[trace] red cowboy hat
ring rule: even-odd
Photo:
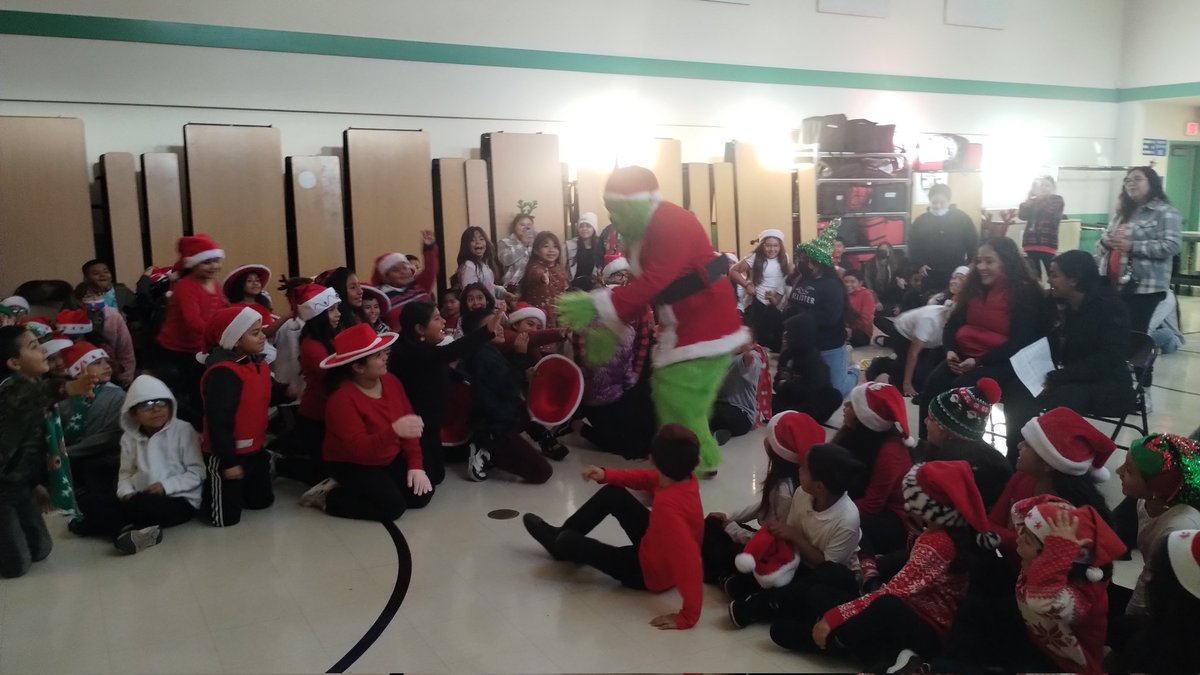
[[[360,287],[365,297],[369,296],[378,300],[381,312],[381,317],[387,316],[391,309],[391,303],[389,298],[386,293],[372,285],[364,283],[360,283]]]
[[[258,275],[263,286],[263,292],[266,292],[271,279],[271,270],[264,265],[258,264],[249,264],[240,266],[232,270],[225,278],[222,285],[222,289],[227,296],[233,294],[233,290],[237,293],[236,297],[241,297],[241,289],[233,289],[235,283],[243,279],[247,275],[252,272]]]
[[[372,327],[364,323],[360,323],[345,330],[333,338],[335,353],[322,360],[319,365],[321,369],[330,369],[351,363],[388,348],[395,342],[398,337],[395,333],[377,334]]]
[[[533,375],[530,380],[527,404],[532,420],[547,427],[559,426],[571,419],[581,402],[584,388],[584,378],[581,369],[571,360],[561,355],[553,354],[545,357],[536,364]]]

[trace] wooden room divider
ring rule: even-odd
[[[565,218],[563,169],[560,161],[558,136],[549,134],[503,133],[483,134],[481,141],[481,155],[488,163],[493,235],[498,240],[510,235],[509,226],[518,211],[517,201],[538,201],[538,206],[534,213],[537,230],[551,230],[561,238],[567,233]]]
[[[61,279],[74,284],[81,278],[80,265],[95,256],[88,168],[83,121],[72,118],[0,117],[0,270],[0,291],[7,295],[21,283],[36,279]]]
[[[711,163],[713,206],[713,215],[717,236],[716,247],[718,251],[734,253],[741,256],[738,243],[736,207],[736,197],[733,164],[725,162]]]
[[[143,192],[143,210],[147,224],[146,235],[149,241],[151,259],[150,264],[156,266],[168,266],[174,263],[177,257],[177,240],[184,232],[180,162],[176,153],[146,153],[141,155]]]
[[[266,264],[276,275],[289,269],[287,253],[284,207],[284,186],[280,130],[272,127],[229,125],[186,124],[184,128],[190,211],[193,232],[210,234],[227,253],[223,275],[238,266],[253,263]]]
[[[466,160],[458,158],[440,158],[433,161],[434,219],[439,240],[443,242],[442,251],[443,258],[441,282],[449,286],[451,277],[456,271],[462,233],[469,225],[466,167]]]
[[[791,169],[777,169],[764,166],[757,148],[751,144],[740,142],[731,142],[726,144],[726,161],[733,163],[737,210],[738,254],[744,257],[753,251],[755,246],[751,243],[763,229],[780,228],[792,238],[792,197],[793,173]],[[783,243],[788,251],[796,243],[790,240]]]
[[[689,163],[684,166],[684,199],[682,205],[693,213],[710,234],[715,247],[717,243],[716,231],[713,227],[713,206],[710,169],[710,165],[706,163]]]
[[[130,153],[114,152],[101,155],[99,180],[104,203],[104,210],[113,253],[113,272],[116,280],[124,283],[132,289],[146,266],[141,210],[134,156]]]
[[[370,279],[372,262],[381,254],[394,251],[421,256],[420,230],[434,229],[430,145],[427,133],[417,130],[365,129],[350,128],[344,132],[348,218],[353,242],[352,263],[363,281]]]
[[[343,187],[340,157],[332,156],[293,156],[286,159],[286,215],[289,233],[294,242],[297,269],[290,273],[313,277],[326,269],[347,265],[346,226],[343,209]]]

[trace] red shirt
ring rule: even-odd
[[[166,316],[157,338],[158,344],[167,350],[188,353],[198,353],[206,351],[206,347],[203,343],[203,334],[210,317],[219,310],[230,305],[221,291],[220,284],[216,284],[212,294],[190,275],[177,280],[171,284]]]
[[[899,438],[892,437],[884,441],[877,455],[863,496],[854,501],[861,515],[872,515],[889,510],[896,514],[902,522],[907,522],[905,504],[902,488],[902,483],[905,476],[912,467],[912,461],[908,449]]]
[[[377,399],[367,396],[351,381],[344,382],[329,398],[326,405],[326,433],[323,446],[323,458],[329,462],[341,462],[367,466],[388,466],[399,454],[403,453],[409,470],[423,470],[422,454],[418,438],[404,439],[398,437],[392,429],[392,423],[402,417],[414,413],[400,381],[394,375],[386,374],[381,380],[383,388],[381,397]]]
[[[1009,554],[1016,560],[1016,531],[1012,529],[1011,516],[1011,507],[1018,501],[1036,496],[1036,479],[1032,476],[1018,471],[1011,476],[1002,493],[993,506],[989,514],[989,520],[995,533],[1001,537],[1000,549],[1008,558]]]
[[[969,301],[967,310],[966,321],[958,330],[955,337],[958,344],[960,357],[979,358],[1008,341],[1011,328],[1011,305],[1003,277],[999,277],[993,283],[986,295],[977,296]]]
[[[300,341],[299,358],[300,370],[305,382],[305,386],[298,408],[298,413],[312,420],[324,421],[325,413],[327,398],[324,382],[325,370],[321,369],[319,365],[322,360],[330,356],[331,352],[317,339],[307,338]]]
[[[872,335],[874,328],[873,320],[875,312],[875,297],[872,291],[866,288],[862,288],[848,295],[850,306],[854,314],[853,318],[848,316],[847,326],[852,330],[859,330],[868,336]]]
[[[637,490],[649,491],[654,498],[648,528],[639,548],[639,560],[647,590],[657,593],[676,588],[682,597],[683,605],[676,618],[677,628],[686,629],[695,625],[700,617],[703,601],[703,570],[700,551],[703,534],[704,516],[699,493],[698,482],[693,475],[688,481],[672,483],[665,487],[659,486],[660,474],[655,470],[627,470],[605,469],[605,483]]]

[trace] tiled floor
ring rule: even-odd
[[[240,526],[220,531],[196,524],[168,530],[164,544],[134,557],[121,557],[103,541],[79,539],[67,533],[62,517],[50,517],[56,550],[22,579],[0,581],[0,672],[324,672],[356,644],[384,608],[396,579],[396,551],[388,534],[380,524],[338,520],[296,505],[299,485],[281,480],[275,507],[248,515]],[[585,464],[633,465],[609,456],[575,446],[547,486],[529,486],[498,479],[475,485],[452,475],[426,510],[407,513],[398,523],[413,553],[411,587],[397,615],[351,669],[356,672],[737,671],[817,672],[847,670],[847,663],[783,653],[770,642],[766,628],[732,629],[721,593],[709,587],[700,624],[691,631],[657,631],[646,624],[653,616],[678,609],[677,594],[653,595],[625,590],[598,573],[551,561],[523,530],[519,520],[490,520],[487,512],[504,508],[536,513],[558,523],[595,490],[578,478]],[[1193,333],[1185,351],[1160,359],[1154,393],[1153,428],[1188,434],[1200,421],[1200,299],[1184,298],[1185,330]],[[765,464],[760,431],[727,444],[720,476],[701,485],[705,509],[728,511],[751,501]],[[618,526],[608,521],[597,534],[614,542],[622,541]],[[1137,574],[1136,565],[1125,563],[1117,579],[1127,583]],[[1106,487],[1115,500],[1119,489],[1115,479]]]

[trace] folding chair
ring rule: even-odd
[[[1115,425],[1110,438],[1115,442],[1123,428],[1136,429],[1142,437],[1149,434],[1148,414],[1146,408],[1146,396],[1151,384],[1154,365],[1160,350],[1149,334],[1131,330],[1129,350],[1127,361],[1130,369],[1135,391],[1135,404],[1132,410],[1128,410],[1119,416],[1083,415],[1086,419]],[[1128,417],[1135,413],[1140,414],[1141,423],[1127,421]],[[1124,449],[1129,447],[1117,444]]]

